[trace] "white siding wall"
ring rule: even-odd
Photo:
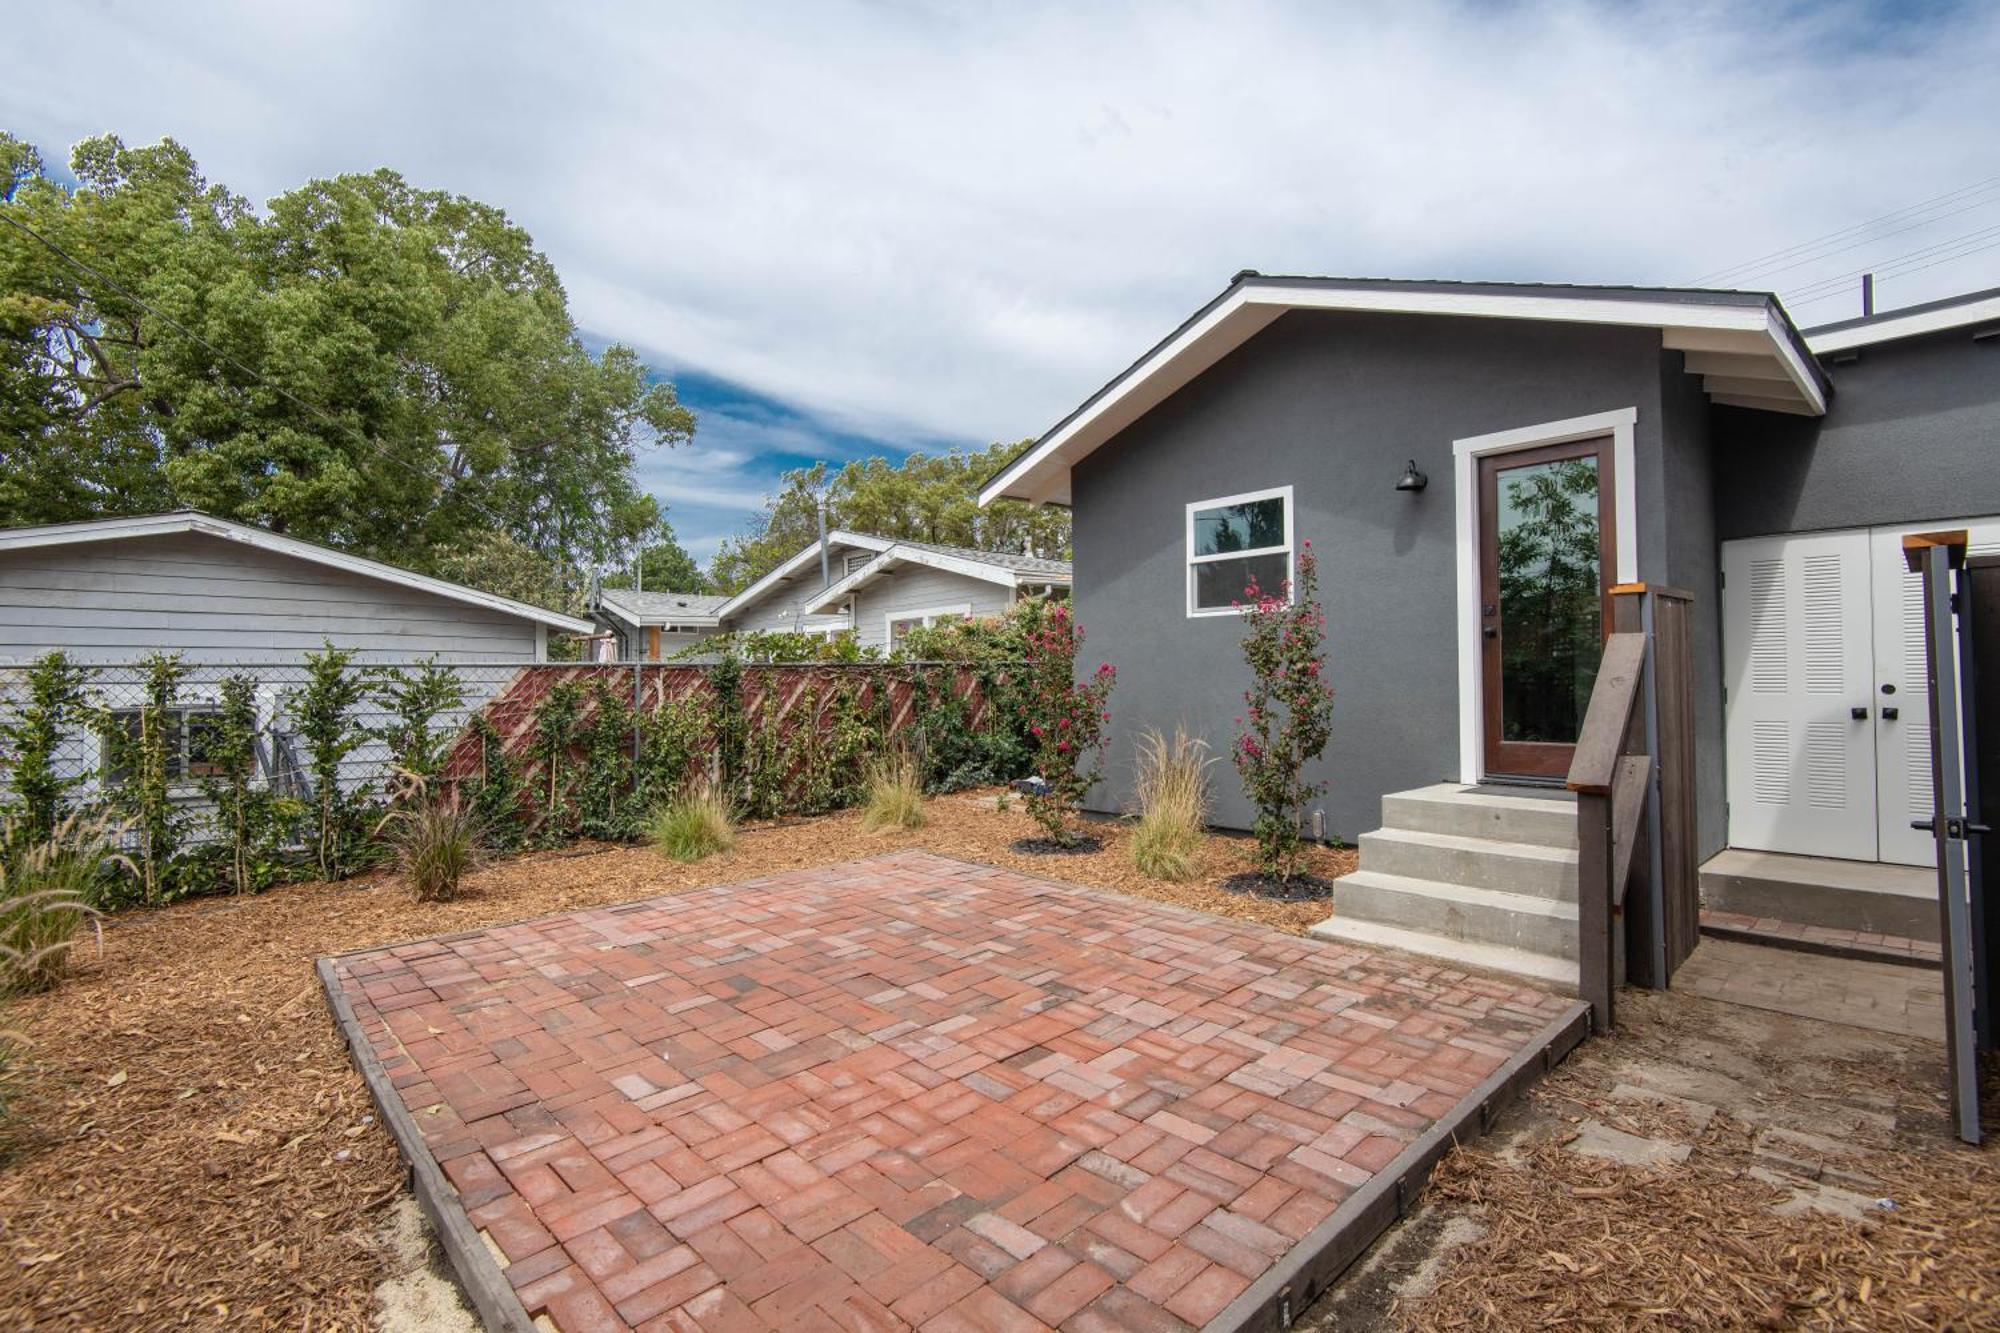
[[[530,621],[201,534],[178,534],[0,553],[0,662],[23,662],[60,647],[82,662],[129,662],[155,649],[182,649],[190,662],[260,662],[298,659],[327,639],[376,660],[408,660],[436,653],[442,660],[535,660],[538,627]]]
[[[999,615],[1010,605],[1011,589],[999,584],[914,564],[904,564],[885,576],[877,578],[854,595],[856,638],[861,644],[887,648],[886,626],[888,614],[944,608],[962,609],[969,606],[973,616]]]

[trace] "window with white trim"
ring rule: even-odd
[[[164,731],[164,776],[170,783],[181,784],[221,774],[222,767],[210,757],[221,726],[221,709],[213,706],[178,706],[163,709],[156,715]],[[129,745],[140,745],[146,723],[143,709],[117,709],[110,712],[110,725],[118,730]],[[99,752],[103,779],[108,785],[130,781],[132,773],[109,752]]]
[[[1293,487],[1286,486],[1192,503],[1187,506],[1187,613],[1190,617],[1236,614],[1258,594],[1271,595],[1288,588],[1293,575]]]
[[[958,606],[906,611],[893,611],[885,613],[885,635],[888,648],[893,651],[913,628],[931,626],[953,620],[970,618],[971,606],[967,603]]]

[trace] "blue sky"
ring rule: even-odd
[[[0,123],[58,157],[81,136],[111,130],[136,143],[176,136],[219,182],[260,201],[312,177],[391,166],[422,186],[458,191],[506,208],[558,266],[583,329],[628,344],[676,380],[703,420],[694,447],[646,458],[642,472],[700,556],[741,523],[786,466],[1037,435],[1247,267],[1277,273],[1670,284],[1733,268],[1732,285],[1776,288],[1803,325],[1853,314],[1858,271],[1873,268],[1884,308],[2000,284],[2000,5],[1692,0],[1407,0],[1385,5],[1266,0],[1106,0],[1102,3],[778,0],[754,7],[630,0],[561,7],[518,0],[368,0],[276,6],[245,0],[22,5],[11,17]],[[1803,264],[1757,259],[1851,228]]]
[[[982,446],[989,442],[963,437],[876,434],[844,427],[765,394],[687,367],[664,376],[674,382],[681,401],[695,411],[698,423],[695,440],[686,446],[646,451],[638,469],[642,484],[669,504],[669,518],[684,546],[705,565],[725,537],[740,531],[747,515],[757,510],[785,471],[810,466],[821,458],[835,465],[875,455],[896,459],[918,449],[931,454],[959,446]]]

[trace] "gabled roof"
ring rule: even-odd
[[[1686,351],[1689,372],[1704,375],[1708,392],[1715,402],[1809,415],[1823,414],[1829,393],[1824,375],[1779,302],[1768,293],[1662,288],[1266,276],[1246,271],[1218,296],[994,475],[980,490],[981,505],[1003,498],[1068,504],[1070,467],[1292,309],[1536,320],[1659,329],[1663,346]]]
[[[636,627],[671,623],[706,627],[719,624],[718,609],[730,599],[727,595],[696,594],[601,588],[597,595],[597,606],[606,613]]]
[[[1990,323],[2000,330],[2000,288],[1994,288],[1814,327],[1804,333],[1808,344],[1816,354],[1826,354],[1931,333]]]
[[[759,601],[770,591],[818,558],[821,546],[815,540],[771,571],[725,602],[718,610],[717,615],[726,620]],[[878,553],[892,544],[891,540],[835,528],[827,534],[828,546],[851,546]]]
[[[192,510],[167,513],[6,529],[0,529],[0,552],[191,533],[233,542],[427,593],[581,635],[595,629],[591,622],[451,582]]]
[[[938,569],[1012,588],[1070,583],[1070,562],[1034,556],[992,552],[898,539],[864,565],[808,598],[803,609],[816,613],[906,563]]]

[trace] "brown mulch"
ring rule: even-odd
[[[1395,1324],[1409,1333],[1495,1333],[1533,1327],[1609,1330],[1752,1329],[2000,1329],[2000,1150],[1968,1148],[1953,1141],[1938,1112],[1942,1054],[1935,1044],[1882,1035],[1880,1058],[1852,1061],[1805,1056],[1772,1058],[1768,1105],[1833,1106],[1853,1089],[1890,1099],[1898,1109],[1895,1130],[1860,1129],[1845,1136],[1860,1155],[1844,1160],[1878,1179],[1866,1192],[1893,1200],[1893,1209],[1869,1209],[1861,1220],[1809,1211],[1783,1217],[1771,1212],[1791,1192],[1750,1176],[1756,1127],[1721,1111],[1698,1136],[1679,1110],[1611,1098],[1624,1061],[1638,1055],[1672,1055],[1692,1030],[1714,1031],[1720,1005],[1667,993],[1623,1006],[1619,1033],[1589,1044],[1529,1094],[1533,1110],[1551,1123],[1500,1155],[1489,1145],[1456,1150],[1433,1177],[1424,1202],[1476,1220],[1484,1235],[1446,1257],[1434,1289],[1397,1307]],[[1669,1171],[1626,1166],[1561,1150],[1585,1114],[1631,1134],[1693,1143],[1688,1162]]]
[[[1092,824],[1104,847],[1087,855],[1023,856],[1008,845],[1034,831],[1024,814],[959,796],[930,801],[928,827],[911,833],[863,834],[855,812],[747,829],[735,852],[690,866],[668,862],[645,848],[584,848],[508,858],[473,876],[462,899],[418,905],[391,876],[291,886],[249,899],[199,900],[112,920],[100,956],[80,951],[75,976],[56,993],[17,1002],[8,1018],[28,1039],[36,1069],[12,1157],[0,1171],[0,1324],[9,1327],[217,1327],[360,1328],[367,1324],[374,1286],[391,1273],[381,1234],[388,1206],[404,1188],[404,1170],[325,1009],[312,962],[319,955],[480,927],[914,846],[1300,932],[1329,913],[1327,903],[1280,903],[1225,894],[1218,882],[1249,865],[1245,840],[1214,837],[1202,853],[1202,880],[1182,886],[1147,880],[1130,867],[1122,824]],[[1331,878],[1353,868],[1352,851],[1313,849],[1309,870]]]

